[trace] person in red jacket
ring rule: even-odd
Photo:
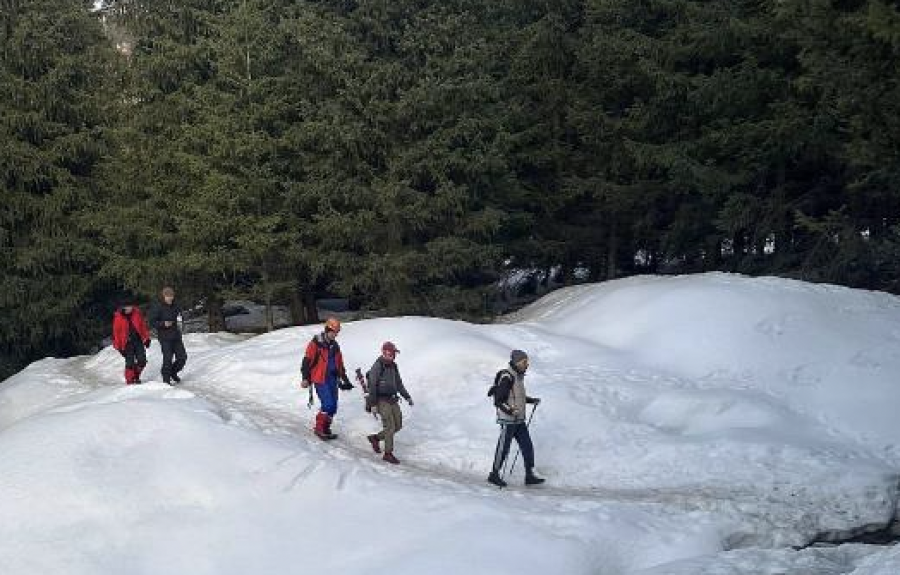
[[[126,360],[125,375],[126,384],[141,384],[140,376],[147,362],[145,349],[150,347],[150,333],[141,311],[134,303],[134,298],[124,297],[113,318],[113,346]]]
[[[338,436],[331,431],[331,424],[336,413],[338,401],[338,389],[347,390],[354,388],[346,373],[341,351],[336,339],[341,328],[340,321],[335,318],[329,318],[325,323],[324,332],[314,337],[306,347],[301,369],[302,377],[301,387],[308,388],[313,384],[320,403],[320,411],[317,413],[313,430],[318,437],[324,440],[333,439]],[[310,391],[310,406],[312,403],[312,391]]]

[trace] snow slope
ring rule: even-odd
[[[900,556],[893,549],[860,545],[790,550],[822,536],[839,536],[885,525],[896,514],[900,421],[890,416],[900,397],[891,375],[900,372],[900,300],[888,295],[774,279],[711,274],[671,278],[646,277],[559,290],[501,324],[484,326],[427,318],[391,318],[348,323],[339,337],[350,367],[369,368],[385,338],[398,343],[400,368],[417,405],[404,407],[404,429],[396,438],[401,467],[386,466],[368,450],[364,435],[378,429],[357,391],[344,393],[335,427],[343,438],[324,445],[307,433],[312,414],[298,385],[301,351],[316,329],[290,328],[253,338],[222,334],[191,334],[185,339],[190,356],[183,388],[170,388],[157,381],[130,389],[120,385],[122,360],[111,348],[89,357],[37,362],[0,386],[0,573],[302,573],[324,566],[348,573],[724,573],[851,573],[873,575],[900,572]],[[544,399],[532,422],[539,471],[549,479],[545,489],[496,491],[484,482],[498,433],[485,390],[512,348],[525,348],[532,357],[528,391]],[[153,345],[150,370],[157,371],[161,359]],[[521,482],[521,461],[513,479]]]

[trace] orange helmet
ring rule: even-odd
[[[332,331],[336,333],[340,332],[341,328],[341,323],[338,319],[333,317],[329,317],[325,323],[325,331]]]

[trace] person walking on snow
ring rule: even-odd
[[[113,346],[125,359],[126,364],[124,373],[126,384],[141,384],[140,376],[147,362],[145,349],[149,348],[151,344],[149,329],[139,308],[134,305],[134,298],[126,295],[122,300],[120,306],[113,315]]]
[[[393,464],[400,463],[393,454],[394,446],[394,436],[402,427],[402,414],[399,404],[400,395],[412,406],[413,402],[402,381],[396,361],[396,355],[400,352],[393,343],[389,341],[383,344],[381,350],[381,356],[377,358],[367,375],[369,380],[366,401],[366,407],[368,411],[375,410],[380,417],[384,429],[378,433],[367,436],[374,452],[381,453],[380,442],[385,442],[383,460]]]
[[[162,353],[162,360],[161,374],[165,384],[180,383],[179,372],[185,367],[187,356],[179,323],[182,321],[182,309],[174,303],[175,295],[174,289],[168,286],[163,288],[161,292],[162,300],[157,302],[151,310],[149,316],[151,325],[156,331]]]
[[[302,378],[301,387],[308,388],[313,384],[320,403],[320,410],[315,417],[314,432],[322,440],[333,439],[338,436],[331,431],[331,426],[338,407],[338,389],[349,390],[354,388],[347,376],[341,351],[336,339],[341,329],[340,321],[333,317],[326,320],[323,333],[316,336],[307,345],[301,367]]]
[[[529,362],[527,354],[520,350],[512,350],[509,365],[497,374],[497,387],[492,391],[497,415],[497,421],[501,429],[495,452],[492,470],[487,479],[491,483],[503,488],[508,484],[498,475],[508,455],[512,439],[515,439],[522,453],[525,466],[525,485],[533,485],[542,484],[545,480],[535,475],[533,471],[534,463],[534,451],[525,417],[527,404],[538,404],[541,399],[527,396],[524,381]]]

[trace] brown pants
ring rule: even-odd
[[[378,415],[380,416],[383,426],[383,430],[377,434],[379,440],[385,441],[385,451],[389,453],[393,452],[393,444],[394,436],[402,427],[402,413],[399,405],[399,401],[379,400],[376,407]]]

